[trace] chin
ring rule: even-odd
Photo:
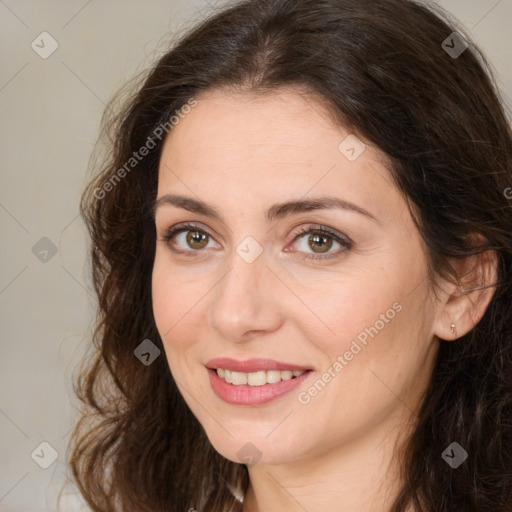
[[[263,435],[253,434],[249,431],[245,431],[244,435],[237,435],[233,433],[233,438],[224,432],[218,436],[220,437],[207,435],[213,447],[220,455],[233,462],[241,464],[254,465],[267,465],[291,463],[300,459],[305,456],[303,444],[294,442],[289,438],[280,437],[276,436],[271,442],[268,438],[268,434]]]

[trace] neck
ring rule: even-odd
[[[388,512],[401,487],[399,464],[397,456],[411,430],[403,421],[404,406],[401,411],[402,417],[395,418],[368,431],[357,439],[337,447],[328,452],[282,465],[249,466],[250,485],[244,499],[243,512],[279,512],[283,510],[290,512],[340,512]],[[412,417],[409,411],[408,418]]]

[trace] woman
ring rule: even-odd
[[[82,493],[93,511],[340,511],[512,511],[512,202],[512,135],[491,70],[468,36],[443,11],[406,0],[258,0],[234,4],[197,26],[156,63],[119,114],[104,121],[112,140],[105,162],[83,195],[81,207],[90,232],[93,278],[100,305],[94,349],[77,383],[77,394],[88,408],[73,434],[70,465]]]

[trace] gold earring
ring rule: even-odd
[[[455,324],[452,323],[451,326],[451,334],[455,336],[456,337],[457,337],[457,333]]]

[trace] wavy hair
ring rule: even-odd
[[[70,467],[79,490],[93,511],[185,512],[191,508],[209,512],[223,512],[241,507],[231,490],[243,495],[249,485],[247,466],[227,460],[216,452],[180,394],[164,356],[145,366],[133,354],[145,338],[164,351],[152,314],[151,279],[156,237],[151,207],[156,197],[160,151],[165,137],[156,137],[159,128],[202,92],[224,87],[263,94],[284,86],[303,87],[325,101],[333,115],[346,129],[377,146],[389,159],[389,173],[405,199],[425,245],[432,281],[439,277],[458,279],[448,261],[493,251],[497,254],[497,282],[484,316],[471,331],[453,342],[441,341],[430,384],[425,393],[415,428],[401,455],[403,484],[390,512],[405,512],[410,507],[419,512],[512,511],[512,134],[504,100],[499,91],[492,68],[461,25],[437,5],[404,0],[245,0],[221,9],[190,29],[143,75],[131,91],[106,111],[102,123],[103,156],[93,160],[94,175],[83,192],[79,209],[90,233],[90,259],[92,280],[99,304],[90,349],[73,381],[82,413],[69,441]],[[468,459],[455,471],[441,458],[441,451],[455,439],[468,453]],[[450,55],[443,42],[456,30],[470,46],[458,56]],[[150,139],[153,144],[144,157],[131,160]]]

